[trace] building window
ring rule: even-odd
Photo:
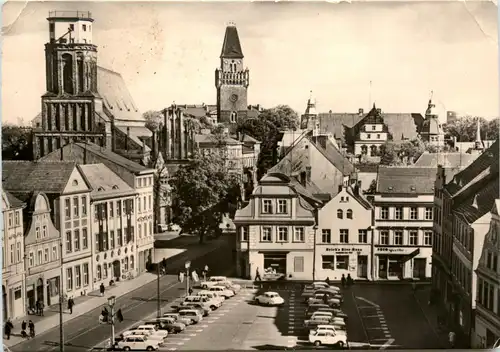
[[[147,211],[148,210],[147,207],[147,198],[145,195],[143,198],[143,211]]]
[[[431,207],[427,207],[425,210],[425,220],[433,220],[433,208]]]
[[[495,253],[493,256],[492,269],[495,272],[497,272],[498,266],[498,257]]]
[[[66,272],[67,278],[67,290],[70,291],[73,289],[73,273],[72,268],[67,268]]]
[[[322,268],[325,269],[332,269],[332,271],[335,267],[334,268],[335,257],[333,256],[322,256]]]
[[[74,24],[70,24],[69,27],[70,30],[73,31],[74,31]]]
[[[71,210],[70,199],[68,198],[66,199],[65,200],[65,219],[67,220],[71,219]]]
[[[367,139],[371,139],[371,135],[369,132],[367,135]]]
[[[295,227],[294,232],[294,242],[305,242],[305,234],[304,227]]]
[[[331,243],[331,229],[322,229],[322,243]]]
[[[389,231],[385,230],[381,231],[380,232],[380,237],[379,241],[381,245],[388,245],[389,243]]]
[[[142,238],[142,224],[139,223],[138,226],[138,238]]]
[[[84,286],[88,286],[89,282],[89,268],[88,263],[84,263],[83,266],[83,284]]]
[[[118,217],[121,216],[121,210],[122,206],[121,208],[122,203],[121,201],[117,201],[116,204],[116,214]]]
[[[42,227],[42,238],[48,237],[47,236],[47,227],[48,226],[44,225]]]
[[[103,271],[103,279],[107,279],[108,275],[108,267],[107,263],[103,263],[103,267],[102,265]]]
[[[31,252],[29,254],[29,266],[32,267],[35,265],[34,260],[34,254],[35,253]]]
[[[337,218],[339,219],[343,219],[343,210],[339,209],[337,211]]]
[[[22,243],[18,242],[16,244],[16,252],[17,262],[21,262],[21,244]]]
[[[141,200],[140,196],[137,200],[137,211],[140,212],[141,212]]]
[[[79,208],[78,197],[74,197],[73,200],[73,216],[76,218],[80,217],[79,216]]]
[[[82,249],[84,250],[88,248],[88,237],[87,228],[83,228],[82,231]]]
[[[122,235],[122,231],[121,229],[117,229],[117,243],[120,248],[123,244]]]
[[[115,234],[114,230],[111,230],[110,233],[110,248],[115,248]]]
[[[15,226],[19,226],[20,222],[20,214],[17,210],[15,213]]]
[[[86,217],[87,215],[87,200],[86,196],[82,196],[81,199],[81,212],[82,217]]]
[[[97,280],[101,280],[102,278],[102,274],[101,265],[97,265]]]
[[[403,245],[403,231],[399,230],[395,230],[397,231],[394,231],[394,245]]]
[[[381,137],[381,135],[379,134],[377,134],[377,139],[380,139]]]
[[[81,268],[78,264],[78,266],[75,266],[75,288],[77,289],[81,287]]]
[[[388,207],[382,207],[380,211],[380,215],[381,219],[385,219],[383,220],[389,219],[389,211]]]
[[[350,209],[348,209],[346,213],[346,218],[349,219],[353,219],[353,211]]]
[[[367,243],[367,230],[363,229],[359,229],[361,230],[358,230],[358,242],[361,243]]]
[[[129,270],[128,265],[128,257],[125,257],[123,261],[124,266],[124,270],[127,271]]]
[[[87,28],[86,24],[83,24],[82,27],[83,31],[86,31],[87,29]]]
[[[134,257],[132,254],[130,257],[130,268],[131,270],[134,269],[134,265],[135,265],[134,261]]]
[[[46,263],[50,261],[49,254],[49,248],[45,248],[44,251],[44,262]]]
[[[348,269],[349,257],[350,256],[344,255],[338,255],[340,256],[336,256],[336,269],[346,270]]]
[[[401,207],[396,207],[395,210],[395,219],[398,220],[402,220],[403,218],[403,208]]]
[[[114,202],[110,202],[109,205],[109,217],[112,218],[114,217]]]
[[[9,213],[8,218],[8,224],[9,228],[13,226],[13,217],[12,213]]]
[[[40,239],[40,228],[41,227],[37,226],[35,228],[36,239]]]
[[[58,247],[54,246],[52,248],[52,261],[58,260],[57,248]]]
[[[235,111],[231,112],[230,119],[231,123],[235,123],[237,120],[237,112],[233,112]]]
[[[272,240],[272,231],[271,227],[262,227],[262,233],[261,242],[271,242]]]
[[[373,132],[374,131],[376,130],[376,126],[374,125],[371,126]]]
[[[66,234],[66,253],[68,253],[72,252],[72,238],[71,231],[67,231]]]
[[[432,236],[433,232],[431,231],[425,231],[424,234],[424,245],[429,246],[433,245],[432,244]]]
[[[340,229],[340,243],[349,243],[349,230],[347,229]]]
[[[288,228],[286,227],[278,227],[278,242],[288,242]]]
[[[74,232],[74,250],[75,252],[80,250],[80,234],[78,229],[75,229]]]
[[[409,245],[418,245],[418,231],[414,230],[410,230],[409,233]]]
[[[272,214],[272,204],[271,200],[266,199],[264,200],[263,201],[263,208],[262,212],[266,214]]]
[[[418,218],[418,208],[414,207],[410,208],[410,219],[413,220],[417,220]]]
[[[248,242],[249,240],[249,227],[247,226],[242,226],[240,229],[240,240],[244,242]]]
[[[287,200],[278,200],[278,213],[281,214],[287,214]]]
[[[10,249],[10,260],[11,264],[14,264],[15,262],[15,253],[14,244],[11,244]]]

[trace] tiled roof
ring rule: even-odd
[[[22,206],[26,204],[21,200],[17,198],[12,194],[8,191],[3,190],[6,196],[9,203],[11,209],[18,208],[22,207]]]
[[[365,173],[377,173],[379,164],[358,164],[355,166],[358,172]]]
[[[237,29],[234,25],[230,25],[226,27],[224,40],[220,58],[230,58],[241,59],[244,57],[242,51]]]
[[[499,144],[498,139],[491,147],[486,150],[481,154],[466,168],[460,172],[456,174],[452,181],[448,183],[445,187],[446,189],[452,196],[458,192],[470,182],[483,172],[485,170],[493,166],[498,172],[499,158]]]
[[[422,126],[420,131],[421,133],[432,134],[436,135],[437,134],[442,133],[441,126],[438,119],[436,118],[428,118],[423,121]]]
[[[414,195],[430,194],[434,194],[434,186],[437,170],[433,167],[423,168],[425,167],[384,167],[380,166],[378,172],[376,193],[381,194],[416,194]]]
[[[132,188],[116,174],[105,165],[101,163],[99,164],[92,164],[80,165],[81,170],[86,177],[92,188],[91,197],[94,198],[99,198],[113,196],[121,196],[134,194],[134,189]]]
[[[55,162],[49,161],[45,162],[19,161],[3,161],[2,166],[2,187],[6,190],[13,192],[26,192],[41,191],[47,193],[61,193],[67,184],[71,174],[76,166],[76,162],[59,161]]]
[[[238,145],[242,143],[228,136],[225,136],[219,141],[216,136],[215,136],[211,134],[196,134],[195,137],[195,143],[206,144],[216,144],[220,142],[230,145]]]
[[[135,104],[131,95],[120,73],[98,66],[97,72],[98,84],[98,91],[103,99],[103,105],[117,120],[126,121],[144,121],[142,115]]]
[[[465,167],[471,163],[476,159],[478,155],[474,155],[463,153],[432,153],[426,152],[421,155],[413,165],[419,167],[436,167],[440,165],[446,168]]]
[[[288,175],[294,175],[303,171],[305,171],[306,166],[311,166],[309,158],[309,150],[305,149],[294,148],[288,152],[285,157],[270,169],[267,171],[270,173],[282,173]]]
[[[347,187],[347,192],[351,197],[355,199],[366,209],[371,209],[372,207],[371,203],[360,193],[361,191],[360,189],[357,194],[354,191],[351,187]]]
[[[469,196],[466,198],[460,198],[460,200],[456,202],[457,206],[452,209],[459,214],[470,224],[474,222],[490,211],[494,205],[496,200],[500,197],[500,193],[498,173],[497,173],[496,177],[492,177],[486,182],[480,182],[475,188],[478,192],[469,192]]]
[[[347,157],[343,155],[341,151],[335,147],[335,146],[330,140],[326,138],[325,148],[313,137],[308,136],[312,144],[314,144],[317,148],[327,159],[331,163],[339,170],[342,171],[343,175],[351,175],[354,171],[354,167]]]
[[[199,118],[207,116],[210,112],[218,110],[216,105],[207,105],[203,104],[199,105],[195,104],[175,104],[176,107],[182,111],[187,116],[193,117],[195,118]]]
[[[152,136],[152,132],[148,128],[141,126],[132,126],[128,127],[122,126],[117,126],[118,131],[119,130],[126,135],[130,135],[130,139],[136,143],[140,146],[142,146],[143,145],[142,138],[148,138]],[[150,151],[151,149],[150,147],[146,145],[146,151]],[[128,134],[128,130],[130,133]],[[129,128],[129,130],[126,129]]]

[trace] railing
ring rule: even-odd
[[[49,11],[49,18],[92,18],[92,15],[90,11]]]

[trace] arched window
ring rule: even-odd
[[[231,111],[230,122],[232,123],[236,123],[237,119],[237,112],[233,111],[232,113]]]
[[[348,219],[353,219],[353,211],[350,209],[348,209],[346,213],[347,220]]]
[[[97,265],[97,280],[101,280],[102,278],[102,274],[101,265]]]
[[[130,257],[130,269],[134,269],[134,257],[132,254]]]
[[[376,156],[377,154],[377,147],[375,145],[371,145],[373,146],[370,146],[370,156]]]
[[[127,271],[129,270],[128,265],[129,265],[129,261],[128,257],[125,257],[124,260],[124,270]]]
[[[338,211],[337,209],[337,216],[339,219],[343,219],[343,212],[340,208]]]
[[[63,54],[62,56],[63,68],[63,88],[64,92],[70,94],[74,94],[73,85],[73,59],[71,55],[69,54]]]
[[[367,146],[366,145],[362,145],[361,148],[361,154],[362,154],[366,155],[368,150]]]

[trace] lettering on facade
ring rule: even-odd
[[[361,253],[362,251],[362,249],[358,248],[346,248],[338,247],[334,247],[332,248],[326,248],[326,251],[329,252],[334,252],[337,254],[344,254]]]
[[[413,248],[410,248],[384,247],[376,247],[376,252],[387,253],[408,253],[416,249]]]

